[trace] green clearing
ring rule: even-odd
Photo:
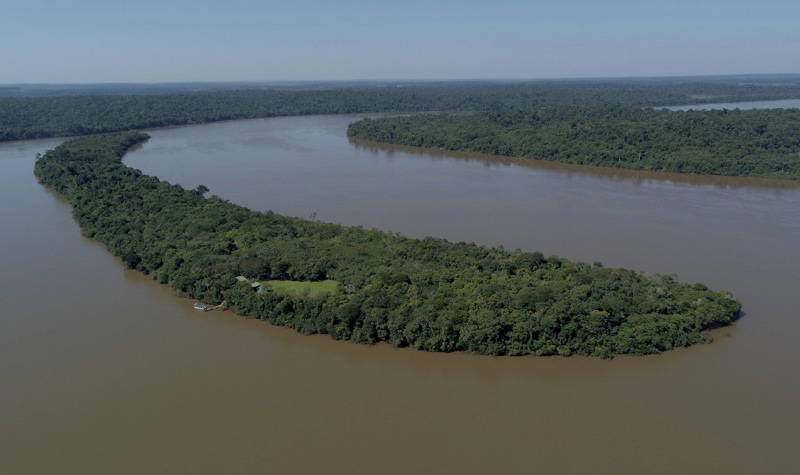
[[[339,286],[339,282],[335,280],[311,281],[270,280],[262,282],[262,285],[274,290],[285,291],[299,294],[303,294],[307,291],[311,296],[317,296],[334,293]]]

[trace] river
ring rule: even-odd
[[[57,140],[0,144],[0,382],[0,456],[4,473],[451,473],[755,473],[798,473],[800,465],[796,444],[800,417],[800,344],[800,183],[753,179],[715,178],[586,168],[350,142],[344,133],[351,116],[280,118],[222,123],[151,131],[152,139],[126,156],[126,164],[191,189],[202,183],[214,194],[251,208],[394,231],[416,237],[435,236],[559,255],[571,259],[632,268],[649,273],[676,273],[682,281],[701,281],[713,288],[729,290],[742,301],[746,315],[732,327],[714,331],[715,342],[647,357],[587,358],[488,357],[465,354],[435,354],[334,341],[325,336],[301,336],[292,331],[219,311],[203,313],[148,277],[126,269],[99,244],[81,236],[67,203],[39,184],[32,175],[35,154],[57,145]]]
[[[720,103],[673,106],[662,107],[674,111],[701,110],[717,110],[726,109],[731,110],[738,109],[742,110],[753,109],[795,108],[800,108],[800,99],[784,99],[782,100],[748,101],[746,102],[724,103]]]

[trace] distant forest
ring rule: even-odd
[[[679,283],[673,276],[647,276],[633,271],[571,261],[538,253],[515,252],[434,238],[412,239],[395,234],[255,212],[213,196],[206,197],[207,187],[187,190],[125,166],[120,159],[129,147],[148,138],[136,131],[71,139],[37,159],[34,172],[40,181],[56,190],[72,204],[74,215],[85,234],[105,244],[126,266],[149,274],[182,295],[215,304],[225,300],[231,310],[293,328],[305,334],[322,333],[341,339],[364,343],[387,342],[396,346],[431,351],[465,351],[495,355],[586,355],[610,357],[616,354],[647,354],[710,340],[707,329],[730,324],[739,314],[742,305],[725,292],[712,291],[702,284]],[[237,276],[255,280],[323,282],[334,290],[319,293],[286,291],[277,286],[256,290]]]
[[[56,86],[0,86],[0,141],[73,136],[219,121],[291,115],[396,112],[449,111],[491,112],[548,108],[637,108],[673,105],[794,98],[800,98],[800,78],[777,76],[773,77],[635,79],[606,81],[594,80],[507,82],[474,81],[414,83],[315,83],[278,86],[222,84]]]

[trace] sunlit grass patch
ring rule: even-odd
[[[335,292],[339,285],[339,282],[334,280],[314,281],[315,282],[307,281],[270,280],[262,282],[262,286],[274,290],[291,292],[304,294],[307,290],[311,295],[320,295],[329,294]]]

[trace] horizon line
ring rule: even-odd
[[[380,78],[366,79],[362,78],[342,79],[277,79],[197,80],[153,81],[112,81],[90,82],[26,82],[0,83],[0,87],[29,86],[91,86],[114,85],[118,86],[131,85],[179,85],[202,84],[309,84],[332,83],[422,83],[463,82],[542,82],[575,81],[628,80],[645,80],[695,78],[714,78],[773,77],[800,77],[800,72],[794,73],[749,73],[681,75],[639,76],[635,75],[619,76],[556,77],[548,78],[543,77],[517,78],[410,78],[402,79]]]

